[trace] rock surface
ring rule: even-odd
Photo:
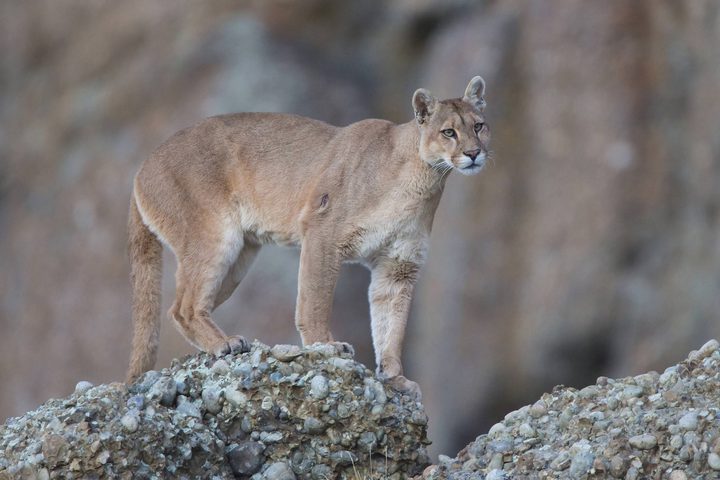
[[[680,364],[667,368],[662,375],[654,372],[616,380],[600,377],[597,384],[580,389],[557,387],[534,404],[509,413],[486,434],[480,436],[453,459],[442,457],[439,465],[428,467],[421,477],[425,479],[507,479],[516,478],[539,479],[694,479],[717,478],[720,467],[720,346],[716,340],[711,340]]]
[[[215,360],[201,353],[160,372],[150,372],[129,388],[122,384],[93,386],[85,384],[67,399],[51,400],[37,410],[10,420],[0,431],[0,479],[95,478],[250,478],[258,480],[410,478],[499,480],[506,479],[672,479],[717,478],[720,467],[720,344],[713,339],[661,374],[654,372],[616,380],[602,377],[594,384],[580,390],[559,386],[533,404],[512,412],[452,458],[440,455],[438,465],[428,466],[426,428],[427,421],[421,403],[381,385],[368,369],[333,348],[322,344],[298,350],[254,344],[250,353]]]
[[[21,417],[9,419],[0,432],[0,479],[83,478],[247,478],[270,480],[341,478],[403,478],[420,473],[429,462],[425,452],[427,419],[419,402],[383,386],[367,368],[326,344],[301,349],[269,347],[256,342],[249,353],[214,360],[204,353],[173,364],[168,370],[148,372],[131,387],[119,383],[95,386],[85,383],[68,398],[53,400]]]

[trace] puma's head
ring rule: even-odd
[[[485,103],[484,96],[485,82],[479,75],[470,81],[462,98],[438,101],[427,89],[419,89],[414,93],[412,101],[416,119],[420,130],[420,141],[419,150],[421,159],[438,169],[453,168],[465,175],[472,175],[480,172],[486,162],[488,154],[487,146],[490,138],[490,133],[483,114]]]

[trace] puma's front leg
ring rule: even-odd
[[[415,394],[419,397],[420,392],[417,384],[403,377],[402,359],[402,343],[404,338],[406,325],[411,302],[412,293],[419,269],[419,264],[413,261],[385,258],[376,262],[372,270],[369,297],[372,321],[372,334],[376,360],[378,376],[400,390]]]
[[[328,343],[333,341],[329,328],[329,323],[333,300],[334,291],[341,263],[339,254],[333,243],[319,234],[309,235],[304,239],[301,250],[298,283],[298,292],[295,319],[297,329],[301,336],[303,345],[309,345],[317,342]]]

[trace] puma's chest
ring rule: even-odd
[[[358,223],[342,241],[340,247],[343,257],[349,260],[357,260],[366,261],[378,256],[403,257],[417,257],[421,250],[423,258],[427,245],[429,234],[416,212],[399,212],[389,212],[385,215],[376,215],[372,218]]]

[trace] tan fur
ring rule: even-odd
[[[486,125],[476,134],[477,125],[484,125],[484,82],[477,76],[470,82],[463,98],[439,101],[422,88],[412,97],[416,120],[399,126],[383,120],[366,120],[341,128],[289,114],[247,113],[212,117],[171,137],[145,161],[135,179],[130,218],[130,247],[132,266],[134,337],[128,380],[132,380],[154,365],[158,343],[160,247],[158,239],[171,248],[178,260],[175,301],[169,314],[188,341],[203,351],[220,354],[248,347],[243,337],[225,335],[210,318],[210,313],[234,292],[263,243],[301,246],[296,313],[296,325],[304,344],[334,341],[328,326],[334,290],[341,262],[360,261],[373,271],[369,290],[373,338],[379,374],[401,388],[417,391],[417,385],[402,377],[401,350],[413,287],[425,258],[434,215],[449,171],[454,169],[466,174],[478,173],[486,160],[489,132]],[[453,128],[454,139],[441,133]],[[474,166],[470,156],[477,156]]]

